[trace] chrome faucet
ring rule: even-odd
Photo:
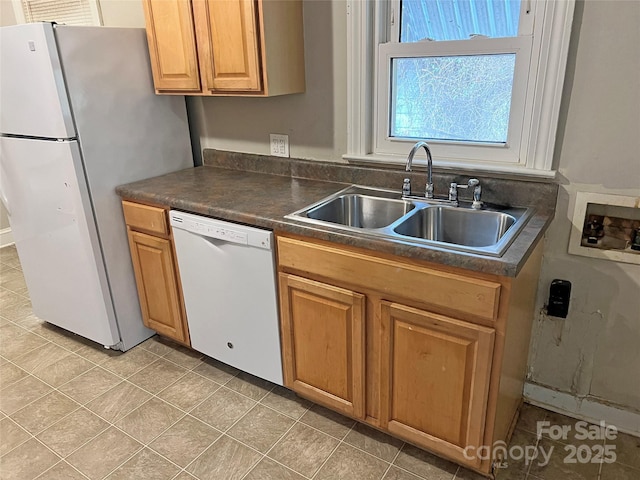
[[[458,203],[458,188],[473,188],[473,200],[471,208],[474,209],[479,209],[482,207],[481,194],[482,190],[481,189],[480,181],[476,178],[472,178],[468,180],[467,185],[459,185],[455,182],[451,182],[449,190],[449,201],[454,203],[457,207]]]
[[[433,199],[433,194],[432,165],[432,158],[430,148],[427,143],[423,141],[419,141],[412,148],[407,158],[406,167],[406,171],[410,173],[413,159],[416,153],[420,148],[424,148],[427,156],[427,180],[425,192],[425,198],[429,199]],[[402,196],[407,196],[411,195],[411,187],[409,178],[405,178],[403,183]]]

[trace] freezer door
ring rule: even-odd
[[[33,23],[0,28],[0,108],[0,133],[47,138],[71,138],[76,137],[51,24],[43,23]]]
[[[120,341],[89,197],[81,168],[80,153],[76,141],[51,141],[4,137],[0,137],[0,189],[9,214],[9,220],[35,314],[39,318],[107,346],[115,345]]]

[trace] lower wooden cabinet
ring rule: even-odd
[[[189,333],[184,310],[178,271],[173,248],[173,242],[167,222],[167,212],[164,208],[123,201],[123,206],[129,241],[131,255],[142,313],[143,324],[162,335],[186,345],[190,345]]]
[[[382,301],[380,305],[381,328],[380,333],[380,426],[392,433],[403,437],[460,461],[466,462],[463,450],[468,445],[482,445],[495,330],[395,303]],[[476,459],[475,466],[479,466],[480,461]]]
[[[364,418],[364,296],[355,292],[291,275],[279,274],[279,283],[281,310],[281,320],[283,329],[282,346],[285,384],[316,402],[356,418]]]
[[[467,454],[482,446],[508,440],[521,403],[541,253],[538,247],[516,279],[443,267],[398,257],[382,256],[355,248],[278,233],[277,238],[283,356],[285,385],[304,397],[350,416],[486,475],[490,474],[494,460]]]

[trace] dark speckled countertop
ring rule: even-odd
[[[328,227],[318,226],[284,218],[284,216],[304,207],[354,183],[379,187],[401,186],[404,172],[358,167],[320,162],[287,159],[205,150],[204,161],[206,165],[120,186],[116,190],[121,197],[146,203],[156,204],[220,219],[292,233],[381,252],[497,275],[515,276],[542,237],[552,218],[558,186],[550,183],[524,182],[509,180],[483,179],[483,200],[497,203],[521,206],[534,206],[536,211],[502,257],[498,258],[442,250],[383,239],[356,232],[352,233]],[[456,177],[449,175],[435,176],[437,192]],[[510,188],[517,199],[506,203],[504,191]],[[414,173],[418,183],[424,174]],[[337,181],[318,180],[318,178],[330,178]]]

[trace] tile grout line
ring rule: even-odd
[[[186,471],[186,468],[204,453],[208,448],[219,440],[222,436],[226,435],[236,441],[260,454],[264,458],[267,454],[263,454],[251,446],[237,439],[228,433],[235,425],[259,404],[268,409],[295,421],[290,428],[280,436],[276,442],[272,446],[269,451],[291,430],[296,423],[301,423],[326,435],[326,433],[316,428],[299,421],[299,419],[295,419],[266,405],[261,403],[274,389],[275,385],[260,398],[256,400],[232,389],[226,386],[230,381],[237,377],[237,374],[231,377],[222,385],[212,380],[206,379],[219,386],[216,390],[195,405],[188,411],[186,411],[176,405],[172,404],[157,396],[157,395],[182,379],[188,372],[186,372],[172,383],[163,389],[156,393],[151,392],[137,385],[129,380],[129,378],[153,363],[157,360],[144,367],[141,368],[134,373],[125,378],[118,374],[110,371],[98,364],[89,360],[95,366],[59,386],[61,387],[98,367],[121,378],[121,381],[102,394],[95,397],[83,404],[79,402],[74,398],[43,381],[52,391],[48,392],[32,402],[13,413],[15,413],[31,405],[37,401],[54,392],[54,391],[68,398],[78,406],[66,415],[36,434],[35,435],[26,430],[8,415],[9,420],[30,435],[30,438],[16,446],[11,451],[33,438],[44,445],[62,460],[64,460],[83,447],[105,432],[109,427],[113,427],[131,438],[137,442],[143,445],[143,448],[148,447],[154,452],[165,458],[173,464]],[[133,410],[122,417],[116,420],[119,421],[154,398],[180,411],[183,415],[162,431],[148,442],[141,442],[137,439],[123,430],[114,423],[106,419],[86,406],[89,403],[115,388],[124,382],[134,386],[151,395],[147,400]],[[179,465],[157,452],[149,445],[180,421],[187,416],[193,418],[216,430],[221,432],[220,437],[213,442],[199,455],[183,468]],[[108,426],[70,452],[69,454],[63,457],[49,447],[35,436],[38,435],[58,424],[74,413],[81,409],[81,408],[95,415],[103,421],[107,423]],[[190,413],[194,410],[217,392],[223,387],[232,392],[243,396],[255,402],[255,405],[233,423],[226,430],[222,431]],[[124,463],[115,469],[119,468],[132,458],[139,453],[142,449],[138,449],[132,456],[127,458]],[[32,376],[38,380],[40,380],[28,371],[26,376]],[[311,407],[307,407],[305,411],[300,417],[301,418],[305,413],[309,411]],[[19,366],[7,359],[7,361],[19,368]],[[282,463],[281,465],[289,469],[291,469]],[[276,461],[276,463],[281,463]]]
[[[228,390],[240,395],[244,396],[255,402],[254,406],[229,427],[229,429],[239,421],[254,408],[258,405],[259,401],[256,401],[249,397],[226,386],[230,381],[237,377],[240,372],[239,370],[233,375],[223,384],[221,384],[202,375],[194,371],[194,369],[201,365],[199,364],[206,363],[205,361],[201,361],[201,363],[194,366],[173,382],[155,394],[146,390],[142,387],[136,385],[132,382],[129,382],[153,396],[137,408],[139,408],[154,397],[163,402],[181,411],[184,415],[175,422],[169,426],[148,442],[144,444],[144,448],[148,448],[153,452],[177,466],[180,470],[176,476],[180,474],[180,472],[186,472],[186,468],[190,465],[215,443],[227,433],[222,431],[210,424],[192,414],[193,410],[205,402],[222,388],[224,387]],[[150,445],[152,443],[180,421],[188,416],[196,420],[221,433],[221,435],[213,442],[209,445],[195,458],[184,467],[177,464],[152,448]],[[199,402],[186,411],[180,407],[169,402],[157,396],[158,395],[178,382],[188,374],[190,372],[191,372],[211,382],[218,387],[212,392]],[[263,395],[260,399],[261,400],[265,397],[275,388],[273,387]],[[168,362],[176,363],[164,357],[172,352],[168,352],[160,358],[165,358]],[[123,465],[119,465],[116,469],[121,467]],[[184,368],[181,365],[175,364]],[[248,445],[245,446],[252,448]],[[114,425],[115,428],[119,428]]]
[[[265,453],[261,452],[240,440],[228,434],[229,431],[259,405],[265,408],[270,408],[260,403],[269,394],[274,390],[275,386],[266,394],[248,411],[226,430],[223,434],[228,436],[242,445],[251,448],[261,454],[261,458],[239,479],[242,480],[248,476],[257,466],[261,462],[267,457],[267,453],[292,429],[296,422],[294,421],[290,427],[286,431],[282,433],[269,449]],[[275,462],[287,468],[286,465],[280,464],[280,462]],[[289,470],[295,471],[289,468]]]
[[[50,448],[47,446],[48,449],[64,460],[77,451],[106,431],[111,426],[120,431],[142,445],[144,446],[125,460],[122,465],[120,465],[115,469],[119,468],[140,452],[142,449],[147,448],[151,449],[154,453],[158,454],[173,464],[185,471],[187,467],[193,463],[207,450],[223,436],[225,435],[243,445],[257,452],[262,456],[261,460],[266,457],[275,462],[290,470],[295,471],[286,465],[268,456],[268,454],[297,423],[299,423],[331,438],[337,438],[311,425],[307,424],[301,420],[304,415],[311,410],[315,403],[305,409],[305,410],[297,420],[265,404],[261,403],[275,388],[275,385],[258,400],[254,400],[254,399],[234,390],[226,385],[232,380],[237,377],[237,373],[229,378],[224,384],[220,384],[201,375],[196,372],[193,372],[219,386],[217,389],[194,406],[188,411],[186,411],[179,407],[157,396],[157,395],[182,379],[188,372],[193,370],[188,370],[180,377],[163,389],[156,393],[151,392],[137,385],[129,380],[130,377],[157,361],[157,359],[147,365],[141,368],[127,377],[124,377],[101,366],[103,363],[97,364],[89,359],[89,361],[95,365],[92,368],[71,379],[60,386],[66,385],[68,383],[94,369],[99,366],[104,370],[117,376],[120,377],[121,381],[102,394],[90,400],[83,405],[76,400],[63,392],[59,391],[57,387],[54,387],[43,381],[49,387],[68,398],[78,405],[78,407],[45,429],[38,433],[38,435],[67,418],[68,416],[82,408],[88,411],[107,423],[109,426],[102,430],[72,451],[63,458]],[[223,433],[204,450],[188,464],[184,468],[157,452],[151,447],[149,445],[177,423],[187,416],[191,417],[218,431],[221,431],[212,425],[193,415],[190,413],[221,389],[222,387],[241,395],[255,402],[255,405],[233,423],[225,430],[220,432]],[[92,401],[107,393],[114,388],[123,383],[124,381],[138,388],[151,395],[152,396],[132,411],[134,411],[150,401],[154,397],[174,408],[180,411],[183,415],[152,439],[148,442],[144,443],[140,441],[117,426],[112,422],[104,418],[97,413],[88,408],[86,405]],[[264,454],[253,447],[237,439],[228,433],[233,427],[255,408],[258,404],[273,411],[278,414],[283,415],[290,419],[294,420],[294,422],[273,444],[265,454]],[[353,421],[355,422],[345,434],[336,446],[318,469],[314,473],[314,477],[321,470],[324,465],[342,443],[345,443],[344,440],[357,424],[357,421]],[[364,453],[382,461],[387,462],[387,461],[370,453],[365,451],[354,445],[348,444],[352,447]],[[40,399],[53,392],[49,392],[35,400],[23,408],[25,408]],[[30,436],[42,443],[36,436],[27,431]],[[21,428],[23,427],[8,416],[10,420]],[[394,460],[400,453],[402,446],[401,446],[398,451]],[[116,420],[121,420],[131,413],[130,411],[128,414]],[[259,460],[245,476],[260,462]],[[388,470],[393,463],[390,463],[387,469]],[[396,466],[396,467],[406,471],[404,468]],[[27,374],[33,376],[31,373],[27,372]],[[27,440],[19,445],[25,444]],[[153,353],[157,356],[153,351],[148,353]],[[7,360],[11,363],[15,364],[9,360]],[[17,364],[16,367],[21,368]]]
[[[535,435],[536,441],[535,445],[536,451],[536,458],[537,456],[537,452],[539,452],[540,443],[542,439],[542,435],[538,436],[537,431]],[[531,470],[533,466],[533,462],[530,462],[525,471],[525,480],[529,477]],[[546,420],[548,416],[547,412],[543,417],[542,421]]]
[[[245,474],[242,478],[244,479],[260,462],[266,458],[288,469],[305,478],[306,479],[311,478],[300,473],[277,460],[272,458],[268,456],[269,454],[290,431],[294,428],[296,424],[300,423],[299,419],[307,413],[311,407],[307,407],[297,420],[291,417],[287,417],[294,420],[292,424],[267,450],[263,455],[262,453],[262,458],[254,465],[250,471]],[[269,408],[267,405],[260,404]],[[283,415],[285,415],[280,412],[276,412]]]
[[[31,437],[9,451],[2,455],[3,457],[28,441],[32,439],[35,439],[46,447],[61,459],[66,458],[61,456],[51,448],[36,437],[65,419],[70,415],[84,406],[68,395],[40,379],[31,373],[23,369],[12,361],[5,358],[8,362],[19,368],[27,373],[26,377],[10,384],[7,386],[13,386],[29,377],[32,377],[40,381],[50,388],[51,390],[9,415],[5,417],[18,426],[28,434]],[[58,393],[69,399],[75,403],[78,406],[66,415],[42,430],[34,434],[25,428],[13,419],[12,416],[54,392]],[[92,367],[89,371],[96,367]]]
[[[8,415],[4,417],[16,425],[22,430],[26,432],[30,437],[23,442],[3,454],[2,457],[4,457],[22,445],[33,439],[55,455],[58,459],[58,461],[37,476],[40,476],[62,461],[66,462],[66,458],[71,455],[80,448],[108,429],[109,427],[99,431],[97,434],[65,456],[63,456],[56,451],[37,437],[37,436],[65,419],[73,413],[83,408],[83,405],[62,392],[57,391],[57,389],[44,382],[42,382],[54,390],[49,392],[48,392],[32,402],[31,402],[15,412],[12,415],[31,405],[37,401],[56,391],[76,403],[77,407],[60,419],[36,434],[33,434]],[[27,376],[31,376],[39,380],[38,378],[25,370],[27,372]],[[6,360],[19,368],[16,364],[5,358]],[[73,465],[69,464],[72,467],[77,470]],[[12,385],[19,382],[14,382]]]
[[[38,475],[34,480],[38,480],[39,479],[45,474],[50,471],[58,465],[62,463],[66,464],[67,465],[74,470],[84,478],[84,479],[91,480],[91,479],[79,470],[74,466],[68,462],[63,458],[61,458],[58,462],[53,465]]]
[[[266,406],[260,403],[268,394],[272,392],[275,387],[275,384],[271,389],[264,394],[259,400],[250,399],[256,403],[228,427],[224,430],[221,430],[205,421],[194,416],[192,417],[221,432],[221,435],[183,468],[184,472],[191,474],[185,470],[193,464],[213,445],[225,436],[258,453],[261,457],[242,478],[244,478],[266,455],[259,451],[255,448],[228,434],[229,431],[247,415],[259,405],[266,407]],[[193,407],[191,411],[195,410],[200,405],[206,401],[206,399],[194,407]],[[220,387],[222,388],[234,378],[236,378],[237,374]],[[225,387],[235,393],[241,394],[228,387]],[[207,397],[207,399],[214,395],[219,389]],[[276,442],[280,441],[285,432]]]
[[[275,385],[257,401],[249,397],[248,398],[256,403],[252,407],[222,432],[221,436],[213,442],[187,465],[183,469],[187,474],[186,469],[200,458],[205,451],[220,440],[224,436],[225,436],[254,451],[261,456],[260,460],[243,476],[243,478],[251,472],[257,465],[261,461],[266,458],[306,478],[309,478],[292,469],[286,465],[268,456],[269,453],[287,434],[298,423],[311,428],[325,435],[332,437],[332,436],[299,420],[312,408],[313,404],[305,409],[298,419],[294,418],[267,405],[261,402],[277,387]],[[278,414],[293,420],[292,424],[274,443],[264,454],[254,447],[244,442],[229,434],[230,430],[247,415],[259,405],[266,408]],[[219,431],[216,427],[189,413],[189,416]],[[236,377],[234,376],[221,386],[235,393],[242,394],[225,385]],[[195,410],[198,406],[206,401],[205,399],[191,409],[191,411]],[[208,399],[218,391],[218,389],[206,398]]]
[[[339,441],[332,451],[323,462],[316,470],[312,476],[311,477],[312,479],[315,478],[322,469],[324,466],[332,456],[343,443],[344,439],[353,429],[356,423],[353,423],[352,425]],[[332,437],[335,438],[337,437]]]
[[[400,455],[402,451],[405,446],[413,446],[405,441],[402,446],[398,451],[394,459],[391,463],[391,467],[392,466],[402,471],[417,477],[422,480],[429,480],[429,477],[425,477],[422,475],[412,471],[395,463],[397,459]],[[456,472],[454,473],[454,477],[448,480],[455,480],[455,476],[461,467],[455,463],[453,464],[457,466]],[[424,451],[430,454],[436,456],[433,454],[429,451],[425,450]],[[437,458],[443,458],[442,456]],[[452,462],[448,460],[451,464]]]
[[[180,417],[148,442],[142,442],[123,430],[114,423],[108,421],[95,412],[92,412],[100,418],[107,422],[113,428],[119,431],[141,445],[141,447],[134,451],[134,453],[126,458],[122,463],[118,465],[103,478],[107,477],[123,466],[146,448],[155,454],[166,460],[178,468],[178,472],[176,476],[180,474],[184,469],[184,468],[150,447],[150,444],[187,416],[190,416],[201,422],[203,421],[194,417],[188,412],[175,405],[172,404],[157,396],[158,393],[160,393],[179,381],[191,370],[185,368],[168,359],[166,360],[177,365],[186,370],[186,372],[164,388],[156,393],[151,392],[136,384],[129,380],[129,378],[156,362],[159,359],[157,359],[133,373],[122,380],[132,385],[151,395],[147,400],[130,412],[117,420],[118,421],[122,420],[131,413],[150,401],[151,399],[155,398],[180,411],[183,415]],[[160,356],[154,352],[144,349],[144,350],[157,356],[164,359],[164,355]],[[203,402],[217,391],[220,387],[217,389],[204,399],[201,403]],[[214,384],[219,385],[218,383],[212,381]],[[165,355],[169,354],[171,352],[167,352]],[[107,429],[100,433],[104,433]],[[197,369],[197,366],[192,367]],[[235,377],[231,377],[230,380]],[[207,425],[206,422],[202,422]]]
[[[67,458],[102,434],[111,427],[117,429],[137,442],[143,445],[143,448],[149,445],[141,442],[118,427],[113,423],[104,418],[95,412],[86,407],[87,404],[101,396],[102,394],[97,396],[88,401],[83,404],[78,401],[67,394],[59,390],[55,387],[42,380],[5,357],[8,362],[19,368],[27,373],[27,377],[31,376],[38,380],[42,381],[46,385],[53,390],[43,395],[16,411],[12,415],[29,406],[48,395],[54,392],[56,392],[68,398],[79,406],[63,417],[36,434],[35,435],[25,429],[12,418],[8,414],[7,417],[11,422],[15,424],[27,433],[30,437],[30,438],[21,443],[3,455],[4,456],[33,438],[34,439],[44,446],[62,460],[66,461]],[[106,423],[107,427],[103,429],[73,450],[67,455],[63,456],[59,454],[36,436],[39,435],[50,428],[65,420],[66,418],[81,409],[83,409],[96,416]],[[94,364],[94,366],[82,373],[62,384],[59,387],[63,386],[98,367],[99,367],[108,372],[119,377],[121,381],[103,393],[103,394],[108,392],[125,381],[135,386],[152,395],[149,399],[142,404],[138,408],[146,403],[154,397],[163,402],[175,408],[175,406],[157,397],[151,392],[147,391],[131,382],[126,378],[121,375],[111,371],[105,368],[101,367],[102,361],[100,365],[93,361],[83,357],[82,358]],[[187,415],[187,413],[178,408],[183,414],[178,420],[161,432],[158,436],[162,434]],[[148,366],[156,362],[160,358],[157,354],[150,352],[159,357],[156,360],[132,373],[129,377],[134,375]],[[43,337],[47,342],[63,348],[66,348],[57,344],[53,341]],[[124,464],[141,451],[141,449],[139,449],[122,464]],[[177,379],[171,385],[179,380],[186,375],[186,371],[182,376]],[[67,462],[70,465],[75,468],[71,463]],[[35,348],[40,348],[45,345],[43,345]],[[11,384],[17,383],[23,379]],[[150,441],[154,441],[156,437]],[[55,464],[51,467],[52,469]]]
[[[396,466],[395,463],[394,463],[400,454],[402,450],[402,449],[406,443],[404,441],[403,443],[398,449],[398,450],[391,461],[390,460],[389,465],[388,467],[382,476],[383,480],[390,470],[392,466]]]
[[[150,401],[151,399],[155,398],[163,402],[180,411],[183,415],[153,438],[148,442],[142,442],[127,432],[123,430],[114,423],[108,421],[96,413],[92,412],[100,418],[108,422],[110,426],[101,433],[101,434],[109,428],[113,428],[119,431],[141,445],[141,447],[137,449],[120,464],[118,465],[103,478],[106,478],[124,465],[141,452],[146,448],[147,448],[153,452],[177,467],[178,468],[178,472],[176,476],[185,469],[160,453],[153,449],[150,445],[153,442],[176,424],[187,416],[192,416],[187,412],[182,409],[160,398],[155,394],[137,385],[126,378],[122,380],[142,390],[151,395],[151,397],[144,402],[126,415],[118,419],[118,421],[122,420],[131,413]],[[164,389],[161,390],[157,393],[160,393],[170,386],[177,382],[185,376],[189,372],[187,371]],[[206,398],[208,398],[216,392],[214,392]],[[201,421],[203,421],[195,417],[191,417]],[[142,370],[147,367],[144,367],[137,371]],[[91,439],[90,441],[96,438],[97,436]],[[86,444],[90,442],[86,442],[83,446]],[[153,363],[158,360],[155,360]],[[129,376],[133,376],[134,374]]]

